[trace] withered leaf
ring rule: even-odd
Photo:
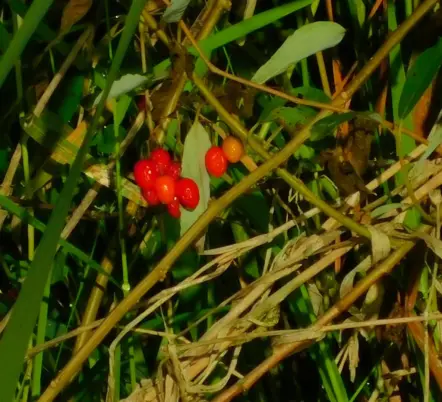
[[[345,159],[350,162],[350,163],[358,175],[361,176],[364,174],[368,166],[369,158],[373,136],[371,133],[360,129],[356,129],[348,138],[344,148]]]
[[[255,97],[257,93],[257,90],[253,88],[243,88],[238,82],[228,81],[225,85],[215,86],[212,91],[218,100],[229,113],[238,115],[244,118],[250,118],[253,114],[253,109]]]
[[[371,119],[355,118],[352,124],[352,129],[348,135],[339,139],[339,144],[335,150],[326,152],[321,155],[323,161],[326,162],[331,177],[339,188],[345,195],[349,195],[357,191],[361,191],[361,195],[365,193],[372,193],[366,188],[362,177],[368,168],[372,142],[373,138],[373,131],[376,127],[377,123],[370,120]]]
[[[347,196],[361,190],[361,195],[364,194],[370,193],[361,177],[358,175],[352,165],[344,159],[342,150],[339,146],[336,150],[322,153],[321,156],[322,161],[325,162],[330,174],[331,178],[343,194],[343,195]]]
[[[69,31],[72,26],[83,18],[88,12],[92,5],[92,0],[69,0],[69,1],[64,8],[63,11],[60,28],[60,32],[64,33],[65,32]]]

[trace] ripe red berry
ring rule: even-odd
[[[179,162],[173,161],[172,161],[167,170],[166,174],[170,176],[174,179],[177,180],[180,178],[181,172],[181,165]]]
[[[180,205],[179,201],[177,197],[174,197],[173,201],[167,205],[167,209],[170,215],[173,217],[178,219],[181,216]]]
[[[235,137],[233,136],[229,136],[224,139],[222,146],[222,149],[226,157],[229,162],[234,163],[238,162],[241,158],[244,152],[244,147],[241,141]]]
[[[147,202],[149,206],[155,206],[159,204],[160,202],[157,192],[156,193],[155,189],[143,189],[142,192],[142,194],[144,198]]]
[[[199,190],[197,185],[192,179],[184,178],[177,181],[176,186],[176,194],[182,206],[188,209],[192,210],[196,208],[199,202],[200,198]]]
[[[162,204],[168,204],[172,202],[175,196],[175,180],[170,176],[162,176],[157,179],[155,185],[155,189],[159,199]]]
[[[146,189],[151,189],[155,187],[155,182],[158,176],[156,164],[151,160],[140,160],[135,164],[134,169],[134,176],[135,180],[139,187]]]
[[[220,177],[226,172],[228,163],[227,159],[223,151],[220,147],[212,146],[207,152],[205,158],[205,162],[208,173],[216,177]]]
[[[162,175],[166,174],[166,172],[171,163],[171,157],[169,153],[164,149],[163,148],[159,148],[152,151],[150,157],[156,164],[158,168],[158,172],[161,176]]]

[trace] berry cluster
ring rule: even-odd
[[[152,152],[149,159],[144,159],[137,162],[134,167],[134,177],[136,182],[141,189],[143,196],[150,206],[155,206],[161,203],[167,205],[167,209],[170,215],[176,218],[181,216],[180,205],[187,209],[191,210],[195,209],[199,202],[200,196],[197,184],[191,179],[181,177],[181,163],[172,160],[169,153],[161,147]]]
[[[244,152],[244,148],[242,142],[235,137],[229,136],[225,138],[221,147],[217,146],[212,146],[207,152],[205,158],[205,162],[206,168],[209,174],[218,178],[223,176],[227,169],[229,162],[234,163],[238,162],[241,158]]]

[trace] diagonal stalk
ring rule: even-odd
[[[103,340],[109,332],[138,300],[158,282],[164,279],[173,264],[185,250],[195,242],[204,232],[206,228],[217,215],[226,208],[237,198],[260,180],[287,160],[293,153],[310,135],[310,130],[315,122],[327,116],[331,112],[322,111],[297,133],[293,139],[280,151],[273,156],[212,204],[194,225],[184,234],[170,251],[159,263],[133,290],[126,298],[122,300],[95,331],[87,342],[59,373],[38,401],[52,401],[79,372],[83,364],[90,354]],[[438,0],[426,0],[416,10],[413,15],[402,24],[387,40],[372,58],[355,77],[349,85],[333,103],[333,105],[342,105],[359,89],[375,70],[395,45],[401,41],[404,37],[426,13],[432,9]],[[392,255],[394,256],[404,251],[402,247]]]

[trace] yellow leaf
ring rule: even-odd
[[[69,1],[64,8],[61,21],[60,31],[63,32],[69,31],[72,26],[84,17],[89,10],[92,4],[92,0],[69,0]]]

